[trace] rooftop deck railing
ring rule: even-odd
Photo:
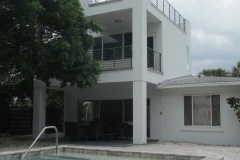
[[[114,0],[91,0],[91,4],[95,4],[105,2],[112,1]]]
[[[163,13],[173,22],[177,25],[179,29],[185,32],[185,20],[181,15],[179,12],[177,12],[175,8],[166,0],[151,0],[152,4],[153,4]]]

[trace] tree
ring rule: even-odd
[[[36,75],[38,79],[44,81],[49,87],[50,83],[50,79],[55,78],[61,82],[62,87],[66,86],[69,82],[71,86],[75,85],[82,89],[85,88],[90,87],[98,81],[98,77],[101,71],[98,62],[90,57],[92,56],[88,52],[93,44],[93,37],[86,33],[91,32],[97,32],[102,31],[102,26],[95,20],[87,20],[83,13],[83,9],[78,0],[8,0],[3,0],[0,4],[0,93],[4,88],[3,86],[15,84],[23,84],[32,93],[32,84],[34,75]]]
[[[233,66],[232,71],[232,76],[235,77],[240,77],[240,61],[238,61],[236,65],[237,66]]]
[[[234,109],[235,113],[239,120],[240,123],[240,98],[236,97],[229,97],[231,98],[227,98],[227,102],[230,106],[230,107]],[[240,77],[240,61],[238,61],[236,65],[237,66],[233,66],[232,71],[232,77]]]
[[[229,98],[227,99],[227,103],[229,104],[231,108],[233,108],[236,113],[235,113],[239,120],[240,123],[240,98],[234,97]]]
[[[210,76],[223,77],[228,77],[229,75],[229,73],[225,70],[221,68],[217,68],[219,69],[205,69],[201,72],[198,74],[202,74],[206,76]]]

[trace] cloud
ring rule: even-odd
[[[240,22],[238,16],[240,16],[240,0],[188,0],[190,1],[182,0],[168,0],[180,13],[184,17],[189,20],[192,26],[192,62],[193,74],[196,74],[204,69],[222,68],[226,70],[231,70],[232,66],[236,64],[240,59]]]

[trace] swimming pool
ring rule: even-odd
[[[34,157],[36,158],[31,157],[26,159],[27,160],[60,160],[161,160],[163,159],[153,158],[148,158],[130,157],[117,156],[111,155],[101,155],[89,154],[71,153],[59,153],[57,154],[51,154],[42,156]]]
[[[114,149],[109,149],[89,148],[73,146],[59,146],[57,155],[55,152],[56,152],[55,147],[49,147],[32,149],[27,156],[25,160],[201,160],[205,157],[195,156],[184,155],[164,154],[147,152],[129,151],[125,151]],[[0,160],[21,160],[21,158],[25,152],[25,150],[23,151],[19,151],[3,154],[0,153]]]

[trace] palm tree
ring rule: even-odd
[[[240,77],[240,61],[238,61],[236,65],[237,66],[233,66],[232,71],[232,77]]]

